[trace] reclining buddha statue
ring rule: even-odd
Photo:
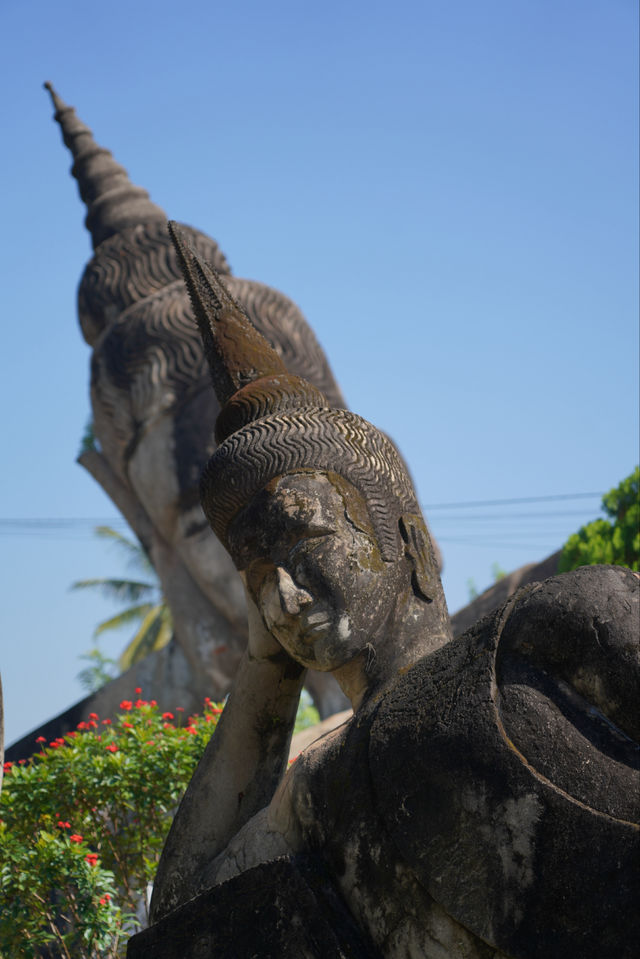
[[[460,637],[454,640],[431,542],[405,467],[387,437],[355,413],[333,408],[317,388],[289,373],[229,293],[219,275],[201,260],[175,225],[171,229],[199,325],[221,410],[215,427],[219,444],[204,471],[200,487],[204,513],[242,576],[249,604],[249,642],[220,721],[177,811],[152,891],[152,927],[130,940],[129,959],[148,956],[429,957],[433,959],[622,959],[636,954],[639,941],[638,744],[638,575],[622,567],[588,567],[526,587]],[[308,667],[333,673],[353,706],[353,717],[286,764],[299,693]]]

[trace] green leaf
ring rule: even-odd
[[[124,671],[141,660],[151,652],[156,651],[167,645],[173,634],[172,620],[167,606],[163,604],[158,604],[149,611],[143,620],[138,631],[120,656],[119,663],[120,669]]]

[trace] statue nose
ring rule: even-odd
[[[312,603],[313,599],[309,592],[297,584],[286,570],[281,567],[277,567],[277,584],[280,601],[283,610],[290,615],[296,615],[300,612],[302,608]]]

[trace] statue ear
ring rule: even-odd
[[[423,518],[420,514],[411,514],[407,513],[402,515],[399,521],[399,528],[405,547],[405,555],[412,565],[411,581],[415,595],[427,602],[431,602],[435,596],[434,579],[437,575],[437,567],[430,537]]]

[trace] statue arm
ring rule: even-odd
[[[212,861],[227,849],[230,842],[248,821],[270,803],[287,766],[288,754],[299,698],[305,675],[305,669],[290,658],[267,632],[255,607],[249,599],[249,646],[242,659],[228,700],[215,732],[192,778],[174,820],[162,854],[155,881],[151,909],[151,921],[155,921],[203,890]]]

